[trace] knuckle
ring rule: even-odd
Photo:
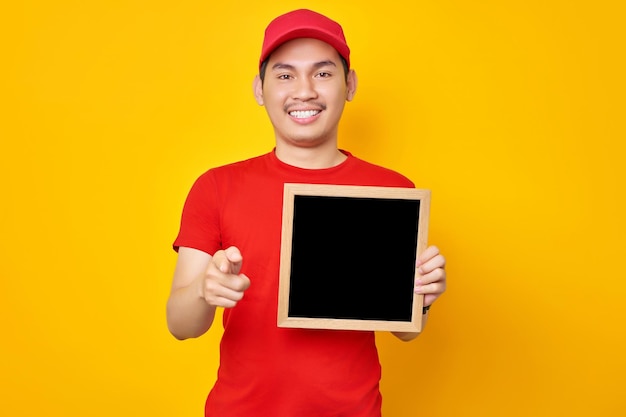
[[[233,282],[233,289],[238,292],[241,292],[245,290],[245,284],[243,280],[239,279]]]
[[[437,284],[433,283],[427,285],[425,291],[426,294],[430,294],[431,295],[436,294],[438,293],[437,288],[438,290]]]
[[[435,275],[437,279],[437,281],[440,281],[444,279],[445,277],[445,272],[442,268],[438,268],[435,272]]]
[[[250,279],[245,276],[238,276],[239,281],[238,290],[238,291],[242,291],[242,292],[248,289],[250,285]]]

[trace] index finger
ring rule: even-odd
[[[228,274],[238,274],[243,260],[240,251],[235,247],[230,247],[225,250],[220,250],[215,253],[213,257],[213,262],[216,267],[223,273]]]

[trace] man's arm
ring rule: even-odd
[[[393,332],[391,333],[399,339],[406,342],[410,341],[418,337],[421,333],[417,332]],[[426,324],[429,312],[426,312],[426,313],[422,315],[422,332]]]
[[[214,256],[192,248],[180,247],[171,290],[167,305],[167,322],[169,330],[179,340],[201,336],[211,327],[215,314],[216,307],[234,307],[243,296],[243,292],[249,287],[250,281],[245,275],[239,274],[241,267],[242,257],[238,249],[233,247],[216,252]]]

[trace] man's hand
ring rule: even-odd
[[[239,273],[241,269],[243,258],[238,248],[233,246],[225,250],[218,251],[214,254],[204,275],[201,281],[201,295],[209,305],[219,307],[232,308],[243,298],[245,290],[250,286],[250,281],[248,277]]]
[[[439,249],[435,246],[429,246],[418,258],[416,265],[417,269],[417,275],[415,283],[415,293],[424,295],[424,306],[429,306],[446,291],[446,285],[445,258],[439,253]]]

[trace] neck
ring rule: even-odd
[[[277,143],[276,150],[276,155],[278,159],[287,164],[293,166],[306,169],[322,169],[334,167],[346,160],[347,156],[340,151],[334,143],[332,146],[316,147],[297,147],[281,146]]]

